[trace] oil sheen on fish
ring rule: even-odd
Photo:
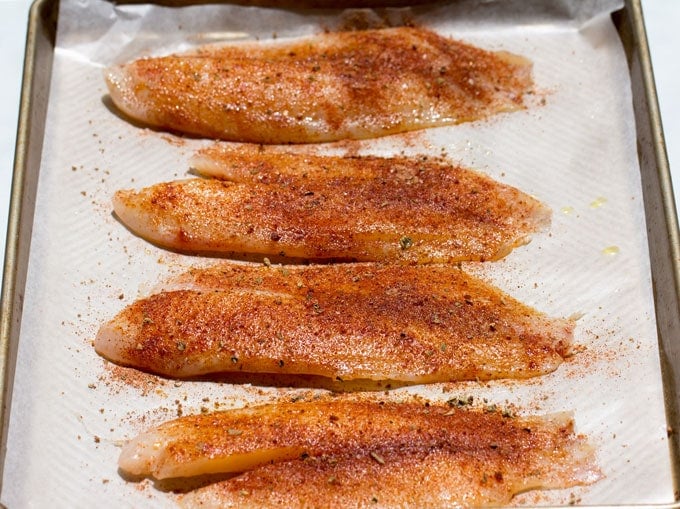
[[[486,176],[437,158],[415,157],[350,157],[301,155],[213,149],[198,154],[193,161],[198,171],[220,179],[192,179],[158,184],[139,190],[120,190],[113,198],[114,210],[123,223],[140,236],[161,246],[183,252],[228,255],[235,253],[317,260],[440,262],[496,260],[505,256],[515,247],[527,243],[531,233],[544,229],[550,220],[550,210],[537,200],[515,188],[495,181]]]
[[[554,371],[570,352],[574,325],[572,320],[549,318],[491,286],[451,265],[401,266],[368,263],[306,266],[260,266],[229,263],[188,272],[169,289],[132,303],[101,328],[94,342],[97,352],[114,362],[170,377],[182,378],[230,372],[310,375],[345,380],[381,380],[421,383],[463,380],[534,377]]]
[[[517,417],[494,409],[468,408],[455,399],[448,402],[434,403],[412,400],[395,402],[343,396],[309,401],[276,403],[214,413],[187,416],[167,422],[132,439],[123,448],[119,460],[120,469],[129,474],[163,479],[221,473],[244,473],[187,495],[182,502],[185,507],[285,507],[378,505],[392,507],[423,507],[496,505],[509,502],[515,493],[535,489],[562,488],[595,482],[601,476],[586,438],[575,434],[571,416],[566,413],[545,416]]]
[[[320,142],[344,139],[361,139],[478,119],[500,112],[523,108],[523,96],[532,89],[531,64],[524,58],[504,52],[489,52],[439,35],[423,28],[400,27],[384,29],[330,33],[292,40],[232,45],[217,49],[213,47],[178,55],[142,59],[107,69],[105,77],[113,102],[127,115],[148,125],[210,138],[261,143]]]

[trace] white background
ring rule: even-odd
[[[0,252],[4,256],[7,218],[14,157],[14,153],[28,12],[30,5],[30,0],[0,0],[0,71],[3,75],[0,79]],[[669,160],[675,186],[676,203],[679,201],[680,191],[680,108],[680,61],[677,57],[677,51],[680,47],[680,0],[643,0],[643,5],[665,133]]]

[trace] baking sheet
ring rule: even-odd
[[[476,123],[358,143],[303,147],[298,150],[373,153],[441,153],[539,197],[554,210],[552,228],[499,263],[466,265],[520,299],[552,315],[582,314],[575,340],[585,350],[549,376],[523,383],[510,382],[446,384],[393,391],[423,393],[436,400],[466,395],[519,406],[524,414],[574,410],[578,430],[592,438],[605,479],[591,487],[522,495],[521,503],[564,504],[671,503],[674,499],[662,389],[628,71],[618,37],[607,14],[621,6],[617,1],[562,2],[461,2],[448,6],[385,10],[363,15],[369,21],[392,24],[411,20],[484,47],[521,53],[534,61],[534,77],[540,91],[527,110]],[[117,188],[136,187],[186,176],[189,156],[205,141],[184,139],[132,126],[110,110],[102,77],[103,66],[148,54],[160,54],[219,39],[271,38],[313,33],[341,25],[348,17],[337,12],[288,11],[216,5],[170,8],[91,1],[62,1],[33,233],[1,499],[9,507],[46,506],[62,499],[68,507],[172,507],[174,495],[148,482],[128,483],[115,472],[120,442],[154,423],[185,413],[262,401],[306,391],[203,383],[175,383],[114,368],[97,357],[90,345],[99,324],[174,272],[209,260],[167,253],[134,237],[111,216],[110,197]]]

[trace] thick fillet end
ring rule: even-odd
[[[110,66],[104,70],[104,78],[112,101],[116,107],[131,118],[138,120],[146,121],[146,111],[142,106],[141,102],[137,96],[134,81],[135,81],[129,65]]]
[[[95,350],[100,356],[117,363],[124,364],[128,364],[123,352],[127,349],[131,333],[115,319],[101,326],[94,340],[94,346]]]
[[[224,171],[223,164],[208,152],[205,150],[200,150],[193,155],[189,160],[189,164],[192,170],[196,171],[200,176],[211,177],[224,178]]]
[[[130,227],[131,229],[136,230],[135,226],[138,226],[140,214],[137,211],[137,207],[135,205],[135,192],[131,190],[121,190],[116,191],[112,199],[112,204],[115,215],[126,225]]]
[[[146,432],[130,440],[123,445],[118,462],[119,469],[126,474],[132,476],[157,477],[165,446],[159,433],[151,432]]]
[[[135,191],[131,190],[118,190],[112,198],[112,205],[115,214],[124,225],[135,234],[148,241],[166,247],[173,247],[173,243],[176,239],[179,229],[169,214],[162,215],[155,211],[151,203],[153,198],[148,190]]]
[[[243,472],[255,469],[263,465],[287,461],[298,458],[306,451],[302,446],[291,445],[256,448],[239,447],[239,435],[232,435],[228,426],[218,430],[218,435],[226,437],[228,443],[219,445],[215,443],[214,422],[196,423],[193,416],[186,421],[179,420],[167,422],[130,440],[123,446],[118,462],[120,470],[129,475],[149,477],[156,479],[184,478],[205,475]]]

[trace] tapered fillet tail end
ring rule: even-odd
[[[552,209],[545,204],[532,196],[528,206],[530,211],[526,221],[524,228],[527,233],[524,243],[528,243],[532,239],[528,236],[533,233],[545,232],[549,229],[552,222]]]
[[[489,258],[489,262],[499,260],[510,254],[516,248],[529,244],[532,240],[534,234],[544,232],[549,230],[552,220],[552,210],[543,203],[532,197],[528,197],[528,203],[522,204],[529,212],[521,216],[518,223],[511,223],[512,228],[516,230],[519,234],[515,237],[500,245],[497,252]]]
[[[533,66],[533,64],[531,60],[525,56],[514,53],[508,51],[500,50],[495,53],[498,57],[515,66],[528,69],[530,73]]]
[[[550,226],[552,221],[552,211],[550,207],[541,202],[538,202],[537,209],[535,213],[536,219],[536,230],[539,231],[547,230]]]
[[[578,443],[572,451],[573,465],[572,471],[569,473],[577,484],[584,485],[590,485],[604,478],[604,474],[597,464],[596,457],[596,450],[583,436],[577,436]]]
[[[533,62],[528,58],[524,56],[506,51],[497,51],[495,55],[515,68],[515,75],[520,82],[524,85],[524,91],[530,90],[533,85]]]
[[[557,459],[553,463],[553,467],[557,478],[554,487],[562,487],[570,485],[577,486],[591,485],[605,477],[604,473],[598,465],[595,448],[584,435],[574,435],[573,440],[567,447],[567,457],[562,460]]]
[[[560,356],[564,358],[571,356],[574,352],[574,331],[576,324],[575,320],[572,318],[560,318],[554,320],[554,347]]]
[[[526,477],[527,487],[550,489],[589,485],[594,483],[605,477],[597,462],[596,450],[585,435],[575,434],[574,412],[566,411],[543,416],[543,424],[549,428],[554,427],[561,430],[564,442],[538,458],[537,471],[542,473],[537,477]]]
[[[518,108],[526,108],[524,100],[527,94],[535,92],[535,84],[533,78],[533,62],[527,58],[523,56],[504,51],[499,51],[495,53],[498,58],[506,63],[510,67],[514,79],[511,86],[509,86],[505,94],[509,101],[516,104]]]
[[[574,342],[574,333],[576,322],[574,318],[555,318],[542,314],[536,314],[530,319],[531,323],[530,327],[538,337],[544,338],[544,344],[552,349],[563,360],[571,356],[575,353]]]

